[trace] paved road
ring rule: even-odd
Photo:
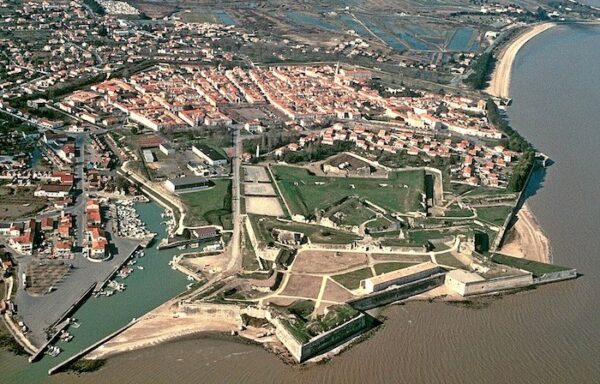
[[[241,251],[241,230],[242,220],[240,202],[240,176],[241,166],[240,168],[242,142],[239,128],[233,128],[233,137],[235,148],[235,154],[232,160],[232,174],[233,178],[232,183],[232,200],[233,222],[233,233],[230,245],[231,251],[231,257],[226,270],[238,270],[242,268]]]
[[[82,247],[85,234],[85,209],[87,200],[84,176],[85,156],[85,144],[89,138],[89,134],[79,134],[74,135],[76,147],[79,151],[79,155],[76,159],[74,166],[74,177],[76,182],[74,187],[78,192],[73,203],[73,205],[65,209],[65,212],[72,214],[75,218],[76,231],[75,236],[75,241],[77,245],[75,257],[81,257],[82,253],[79,247]]]

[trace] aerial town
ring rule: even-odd
[[[184,10],[158,18],[130,1],[0,1],[0,250],[3,288],[0,309],[7,330],[33,361],[50,361],[50,374],[81,360],[87,361],[152,344],[160,327],[179,336],[201,331],[221,331],[259,343],[289,362],[304,363],[326,358],[382,323],[366,311],[404,300],[463,300],[577,277],[576,269],[550,264],[547,255],[533,258],[506,250],[514,238],[514,220],[525,199],[523,192],[533,168],[546,166],[547,157],[535,150],[503,120],[508,98],[492,97],[463,85],[496,39],[503,39],[504,27],[534,15],[519,5],[485,4],[472,11],[481,16],[465,48],[441,52],[379,46],[390,41],[382,29],[373,41],[360,33],[372,24],[348,11],[342,19],[356,27],[342,42],[318,49],[294,39],[245,29],[238,9],[199,19],[200,10]],[[123,314],[130,319],[108,330],[92,345],[78,345],[78,333],[94,325],[79,321],[79,309],[135,294],[138,280],[160,279],[172,272],[186,280],[183,289],[151,302],[143,313]],[[252,57],[242,46],[271,52],[271,57]],[[400,61],[399,73],[385,71],[385,64]],[[294,10],[287,18],[316,22]],[[554,9],[548,16],[557,19],[570,16]],[[277,14],[272,19],[277,29],[285,28]],[[152,271],[158,259],[166,272]],[[498,18],[492,27],[480,19]],[[422,39],[421,44],[436,46],[433,40]],[[428,75],[410,77],[417,69]],[[142,341],[130,346],[132,336]]]

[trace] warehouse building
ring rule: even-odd
[[[209,180],[204,177],[198,176],[193,176],[189,177],[184,177],[172,179],[165,181],[165,186],[170,192],[177,193],[181,193],[195,191],[209,188],[212,184]]]
[[[215,149],[205,145],[200,145],[196,146],[192,146],[192,152],[212,166],[222,166],[227,165],[228,159],[223,155]]]

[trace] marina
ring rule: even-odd
[[[144,222],[140,218],[136,210],[133,202],[125,200],[120,200],[115,203],[117,224],[117,232],[118,236],[127,238],[144,239],[154,235],[155,234],[147,230]]]
[[[105,287],[113,280],[114,272],[117,272],[131,260],[137,261],[131,269],[136,271],[128,276],[125,290],[105,297],[90,297],[83,301],[75,311],[70,311],[68,317],[78,319],[70,322],[69,328],[64,328],[72,337],[70,342],[59,341],[60,331],[56,333],[57,337],[51,341],[61,349],[60,354],[55,357],[41,354],[39,361],[31,365],[19,380],[19,382],[34,382],[47,375],[48,370],[57,365],[65,362],[104,338],[128,324],[132,318],[138,318],[173,297],[186,290],[186,285],[190,283],[183,274],[170,268],[169,261],[177,254],[176,250],[159,251],[152,246],[132,253],[129,258],[106,278]],[[150,230],[157,233],[157,241],[166,235],[164,226],[160,224],[161,207],[153,203],[141,203],[134,206]],[[95,285],[89,289],[89,294],[94,290]],[[31,377],[38,378],[32,381]],[[152,296],[147,294],[153,292]]]

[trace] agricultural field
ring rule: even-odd
[[[282,208],[278,198],[274,197],[266,197],[246,196],[245,201],[246,213],[252,214],[269,216],[280,217],[284,216],[284,212]]]
[[[185,23],[217,23],[218,19],[211,12],[207,10],[203,10],[197,9],[199,10],[187,10],[180,12],[174,14],[173,16],[178,17]]]
[[[18,188],[16,189],[2,185],[0,185],[0,220],[12,220],[33,215],[49,206],[48,200],[40,197],[33,196],[33,188]]]
[[[391,172],[387,179],[378,179],[351,177],[343,178],[315,176],[303,168],[278,165],[271,168],[285,200],[294,214],[311,215],[317,210],[326,209],[337,204],[346,197],[357,196],[381,207],[391,212],[405,213],[422,211],[421,200],[421,194],[424,193],[425,179],[424,170]]]
[[[197,226],[209,224],[223,226],[224,229],[232,229],[231,216],[231,180],[227,179],[212,179],[214,186],[209,189],[182,194],[180,197],[186,206],[187,210],[187,214],[185,218],[185,224],[189,226]]]
[[[337,283],[331,279],[327,279],[326,286],[323,295],[322,299],[335,302],[345,302],[354,296],[347,290],[342,287]]]
[[[258,183],[262,182],[266,183],[270,183],[270,179],[267,173],[265,168],[260,166],[243,166],[244,176],[244,182],[249,182]]]
[[[308,298],[317,299],[319,292],[322,282],[322,278],[317,276],[301,275],[291,275],[284,289],[281,293],[281,295],[286,296]]]

